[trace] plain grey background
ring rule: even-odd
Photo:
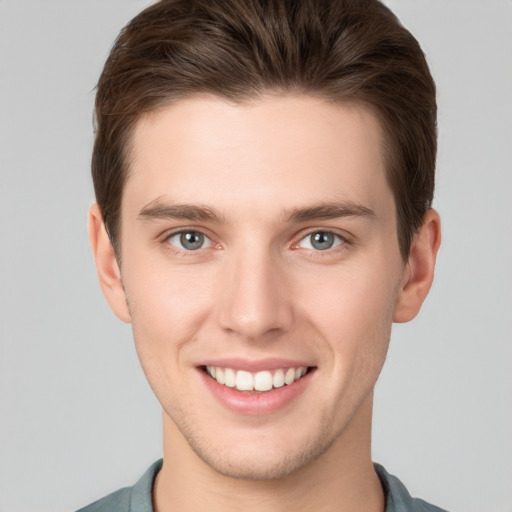
[[[129,328],[114,318],[101,294],[86,236],[86,212],[94,197],[89,175],[92,129],[93,90],[109,48],[121,27],[149,2],[142,0],[0,0],[0,279],[0,380],[1,402],[0,445],[0,512],[62,512],[76,509],[117,488],[134,483],[150,463],[161,455],[160,409],[139,368]],[[456,512],[512,512],[512,84],[512,2],[508,0],[392,0],[388,2],[422,44],[439,87],[439,151],[436,207],[442,215],[444,235],[435,284],[420,316],[411,324],[395,326],[387,363],[376,390],[373,457],[405,482],[412,493]]]

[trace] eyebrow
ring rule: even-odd
[[[285,220],[292,222],[302,222],[314,220],[326,220],[347,217],[376,217],[375,212],[369,208],[363,205],[349,201],[340,203],[326,203],[293,209],[285,212]]]
[[[219,211],[214,208],[202,205],[182,204],[166,204],[157,199],[144,206],[137,217],[141,220],[146,221],[158,219],[181,219],[185,220],[218,223],[224,222],[224,217]],[[347,217],[376,217],[375,212],[369,208],[363,205],[349,201],[340,203],[324,203],[303,207],[294,208],[284,212],[284,221],[297,223],[315,220],[326,220]]]
[[[143,207],[137,218],[144,221],[159,219],[181,219],[193,221],[206,221],[219,223],[223,220],[223,216],[215,209],[202,205],[180,204],[163,204],[158,199]]]

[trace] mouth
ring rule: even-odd
[[[217,382],[219,385],[239,391],[253,394],[267,393],[271,391],[291,385],[303,379],[305,376],[314,371],[315,367],[301,366],[272,369],[253,372],[226,367],[205,365],[200,368],[207,376]]]

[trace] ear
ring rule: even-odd
[[[417,315],[429,291],[433,281],[436,258],[441,241],[441,226],[439,214],[434,209],[429,209],[426,213],[419,231],[413,237],[410,252],[395,304],[393,321],[400,323],[410,321]]]
[[[121,273],[115,255],[114,250],[106,231],[99,206],[95,203],[90,208],[88,222],[89,239],[95,261],[101,288],[111,308],[118,318],[125,322],[129,323],[131,320],[125,293],[121,277]]]

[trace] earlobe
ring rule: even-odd
[[[125,322],[129,323],[131,320],[124,289],[122,282],[120,269],[111,243],[105,228],[101,212],[99,207],[96,203],[91,206],[89,211],[88,226],[89,238],[97,270],[100,283],[103,293],[111,308],[118,318]]]
[[[432,285],[437,254],[441,240],[441,226],[439,214],[434,209],[429,209],[424,216],[423,222],[418,232],[414,235],[410,250],[409,256],[397,296],[393,318],[394,322],[401,323],[410,321],[417,315]]]

